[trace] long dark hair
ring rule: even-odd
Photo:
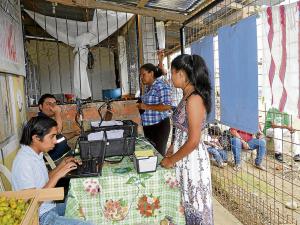
[[[158,67],[150,63],[149,63],[142,65],[140,69],[143,69],[147,71],[148,72],[152,72],[154,73],[154,77],[157,78],[163,75],[163,71]]]
[[[21,138],[20,143],[24,145],[30,145],[32,142],[32,136],[36,135],[42,140],[43,140],[44,136],[48,134],[53,127],[57,126],[57,122],[51,118],[50,117],[38,116],[37,117],[33,117],[27,122],[28,123],[24,126]]]
[[[201,57],[197,55],[191,55],[183,54],[178,56],[173,60],[171,64],[171,68],[177,70],[177,71],[182,70],[186,72],[188,79],[195,88],[197,92],[202,98],[203,99],[207,114],[210,113],[212,104],[211,101],[211,85],[209,77],[208,69],[205,62],[202,57]]]

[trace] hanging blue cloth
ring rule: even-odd
[[[215,121],[215,90],[214,69],[214,55],[213,40],[213,36],[207,36],[207,37],[192,43],[191,46],[191,54],[193,54],[201,56],[205,61],[209,71],[210,80],[212,87],[212,96],[211,94],[212,106],[211,111],[208,116],[206,121],[211,123]]]
[[[220,75],[221,117],[221,122],[229,126],[251,133],[256,133],[258,130],[258,73],[257,50],[257,35],[256,16],[252,16],[238,22],[235,26],[224,26],[218,30],[219,57]]]

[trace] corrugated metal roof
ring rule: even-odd
[[[178,0],[171,0],[173,1],[167,0],[149,0],[147,4],[146,3],[146,7],[159,8],[172,11],[183,12],[187,12],[192,11],[195,6],[196,6],[201,2],[205,0],[184,0],[186,1]]]
[[[151,8],[162,9],[170,11],[173,11],[185,13],[192,11],[194,8],[196,6],[201,2],[205,0],[148,0],[145,6],[146,7]],[[112,2],[124,5],[136,5],[141,1],[139,0],[95,0],[97,1],[108,2]]]
[[[95,0],[97,1],[108,2],[112,2],[125,5],[137,5],[139,1],[140,0]]]

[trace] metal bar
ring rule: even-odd
[[[186,29],[184,26],[180,28],[180,42],[181,50],[181,54],[184,54],[185,52],[185,43],[186,39],[185,34],[185,29]]]
[[[136,16],[136,38],[137,54],[138,70],[138,74],[140,74],[140,67],[143,63],[143,55],[142,57],[143,50],[141,45],[142,41],[141,32],[141,28],[140,24],[141,16],[137,15],[139,16]],[[140,95],[142,95],[144,89],[142,83],[141,85],[141,80],[139,77],[139,83]]]
[[[79,77],[80,89],[80,93],[79,91],[80,95],[80,98],[82,96],[81,87],[81,72],[80,61],[81,59],[80,54],[80,50],[79,47],[77,53],[74,54],[78,54],[79,60],[78,59],[79,65]],[[78,37],[78,22],[76,19],[76,23],[77,35]],[[75,74],[75,69],[76,69],[78,68],[74,68],[74,72]]]
[[[125,38],[126,42],[125,40],[125,45],[127,61],[127,67],[128,77],[129,93],[129,94],[133,93],[130,91],[132,91],[131,82],[132,82],[130,78],[131,78],[130,69],[130,61],[131,61],[129,57],[129,49],[132,49],[130,48],[129,27],[128,29],[129,24],[127,20],[128,20],[128,15],[126,12],[126,21],[127,21],[126,25],[126,29],[127,41]],[[128,43],[128,48],[127,46]]]
[[[38,42],[36,40],[35,44],[36,44],[35,48],[36,47],[37,65],[38,80],[39,84],[39,96],[41,96],[42,87],[41,84],[41,75],[40,71],[39,56]],[[34,22],[35,30],[37,33],[37,25],[35,21],[35,11],[33,11],[34,15]],[[36,5],[35,4],[35,0],[33,1],[34,9]],[[37,95],[35,96],[36,102],[37,104],[38,98],[37,100]],[[26,36],[25,36],[26,38],[28,37]]]
[[[154,22],[154,32],[155,38],[156,50],[159,50],[159,46],[157,33],[156,20],[157,19],[153,18]]]
[[[67,16],[65,20],[66,22],[66,27],[67,35],[68,51],[69,67],[70,83],[70,88],[72,95],[73,93],[73,84],[72,80],[73,82],[71,71],[72,71],[71,66],[70,51],[69,35],[69,31],[68,27]],[[74,74],[74,71],[73,72]]]
[[[93,72],[92,72],[88,70],[87,71],[87,75],[90,79],[88,81],[90,85],[91,91],[91,99],[93,102],[94,97],[93,99]],[[86,9],[86,18],[87,32],[89,32],[88,21],[89,17],[88,16],[89,14],[88,10],[90,9]],[[90,50],[91,46],[89,46],[88,51],[89,54]],[[89,56],[87,59],[88,61]]]
[[[99,45],[100,41],[99,29],[98,14],[99,13],[96,13],[97,23],[97,27],[98,43],[98,49],[99,65],[99,70],[100,86],[102,91],[103,87],[102,76],[101,70],[102,72],[101,57],[101,46]],[[101,99],[103,99],[102,93],[100,93],[101,95]],[[95,10],[97,10],[96,8]]]
[[[110,43],[109,30],[107,11],[107,9],[106,12],[106,19],[107,33],[107,42],[108,50],[109,64],[109,68],[108,68],[110,72],[111,68],[111,63],[110,48]]]
[[[62,78],[61,69],[60,54],[60,47],[58,41],[58,34],[57,23],[56,10],[55,13],[55,20],[56,36],[56,40],[57,50],[58,64],[59,76],[60,84],[61,94],[63,93],[62,84]]]
[[[120,88],[121,86],[121,80],[120,71],[120,67],[117,71],[116,69],[116,65],[120,65],[119,66],[121,65],[117,64],[116,63],[114,59],[115,72],[116,80],[116,85],[117,89],[119,87],[121,91],[121,97],[122,95],[122,88]],[[116,13],[116,17],[117,31],[117,48],[118,50],[118,45],[119,29],[118,13],[119,12],[114,12]],[[117,73],[118,71],[118,75]]]
[[[49,55],[49,48],[47,51],[47,55],[48,59],[47,61],[48,75],[49,84],[50,86],[49,85],[50,91],[50,93],[52,93],[52,89],[51,76],[50,68],[49,63],[50,62]],[[44,14],[44,22],[45,20],[44,24],[45,28],[44,30],[46,31],[46,17]]]

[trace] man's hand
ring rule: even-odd
[[[164,50],[159,50],[157,51],[158,61],[161,62],[162,62],[164,58],[165,55]]]
[[[256,135],[256,138],[259,139],[263,139],[264,138],[264,134],[262,132],[258,132]]]
[[[247,142],[243,140],[241,140],[243,149],[248,149],[246,150],[250,149],[250,148]]]
[[[62,111],[61,107],[57,105],[56,105],[52,107],[51,108],[51,109],[55,114],[56,115],[61,113]]]

